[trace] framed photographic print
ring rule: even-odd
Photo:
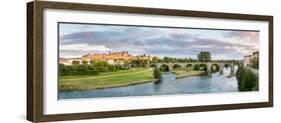
[[[35,122],[40,122],[100,118],[147,115],[206,111],[266,107],[273,107],[273,16],[193,11],[103,5],[38,1],[27,3],[27,111],[27,120]]]

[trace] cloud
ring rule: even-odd
[[[69,50],[74,51],[89,51],[87,52],[96,51],[101,51],[106,52],[112,50],[108,48],[103,45],[91,45],[84,43],[80,44],[74,44],[60,45],[60,50],[65,51]]]
[[[162,57],[166,55],[172,57],[189,57],[196,58],[198,52],[203,51],[210,51],[213,55],[215,59],[220,57],[225,58],[242,59],[244,55],[250,54],[252,52],[258,50],[258,32],[234,31],[223,31],[225,30],[218,31],[216,30],[215,32],[224,37],[218,37],[212,38],[204,36],[203,35],[213,34],[215,31],[209,30],[201,31],[197,29],[184,29],[162,28],[143,27],[121,26],[113,26],[93,25],[92,30],[87,29],[86,31],[81,30],[80,32],[71,33],[60,36],[60,49],[63,55],[75,51],[79,51],[83,55],[82,53],[89,52],[97,52],[120,51],[129,51],[130,53],[139,55],[142,54],[156,55],[157,56]],[[244,41],[251,42],[246,44]]]
[[[224,34],[225,37],[234,38],[236,38],[248,41],[255,42],[255,43],[258,42],[259,36],[259,32],[253,31],[229,31],[229,32]]]

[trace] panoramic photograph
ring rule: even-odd
[[[172,27],[143,26],[131,25],[96,24],[58,22],[58,40],[59,44],[58,63],[58,99],[104,98],[115,97],[146,96],[192,94],[229,93],[237,93],[253,91],[259,91],[259,31],[253,30],[208,29],[204,28]]]

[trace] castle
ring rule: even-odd
[[[124,61],[129,61],[127,62],[134,60],[144,60],[151,61],[152,59],[152,57],[148,55],[142,55],[136,56],[130,55],[128,51],[123,51],[121,52],[113,52],[97,54],[92,54],[88,53],[88,54],[82,56],[82,58],[60,58],[59,61],[60,64],[71,65],[72,63],[72,61],[79,61],[79,63],[85,62],[89,64],[91,61],[96,60],[100,60],[105,61],[110,64],[120,64],[120,65],[124,64]]]

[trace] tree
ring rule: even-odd
[[[110,71],[116,71],[116,66],[114,65],[108,65],[109,72]]]
[[[247,69],[246,68],[244,75],[243,81],[244,83],[244,87],[245,91],[252,91],[255,86],[258,82],[258,80],[256,76],[251,70]]]
[[[66,70],[66,66],[63,64],[59,64],[59,73],[61,73]]]
[[[256,76],[250,69],[244,68],[241,64],[240,66],[239,64],[238,69],[236,73],[236,78],[238,82],[238,85],[239,91],[258,91],[259,87],[258,89],[259,83],[258,76]]]
[[[259,69],[259,57],[254,57],[254,58],[250,60],[251,66],[253,68]]]
[[[149,60],[135,59],[131,61],[131,64],[135,67],[145,67],[147,65],[148,61]]]
[[[162,74],[160,70],[157,68],[155,68],[153,73],[154,77],[154,78],[159,79],[161,79]]]
[[[83,59],[82,64],[86,65],[84,64],[88,64],[88,61],[84,61]]]
[[[163,65],[158,69],[163,72],[168,72],[169,70],[169,66],[165,65]]]
[[[130,61],[128,60],[124,60],[123,63],[123,67],[128,68],[130,64]],[[120,68],[120,66],[119,66],[118,65],[115,67]],[[122,69],[123,68],[121,68],[121,69]]]
[[[152,58],[152,62],[156,63],[160,61],[160,58],[159,58],[155,56],[153,57]]]
[[[173,67],[175,69],[180,68],[182,67],[178,64],[175,64]]]
[[[211,53],[207,51],[201,51],[197,56],[198,60],[201,62],[207,62],[211,61]]]
[[[77,65],[81,63],[80,62],[76,60],[73,60],[72,63],[73,65]]]
[[[167,57],[165,56],[163,59],[164,62],[169,63],[173,61],[173,58]]]

